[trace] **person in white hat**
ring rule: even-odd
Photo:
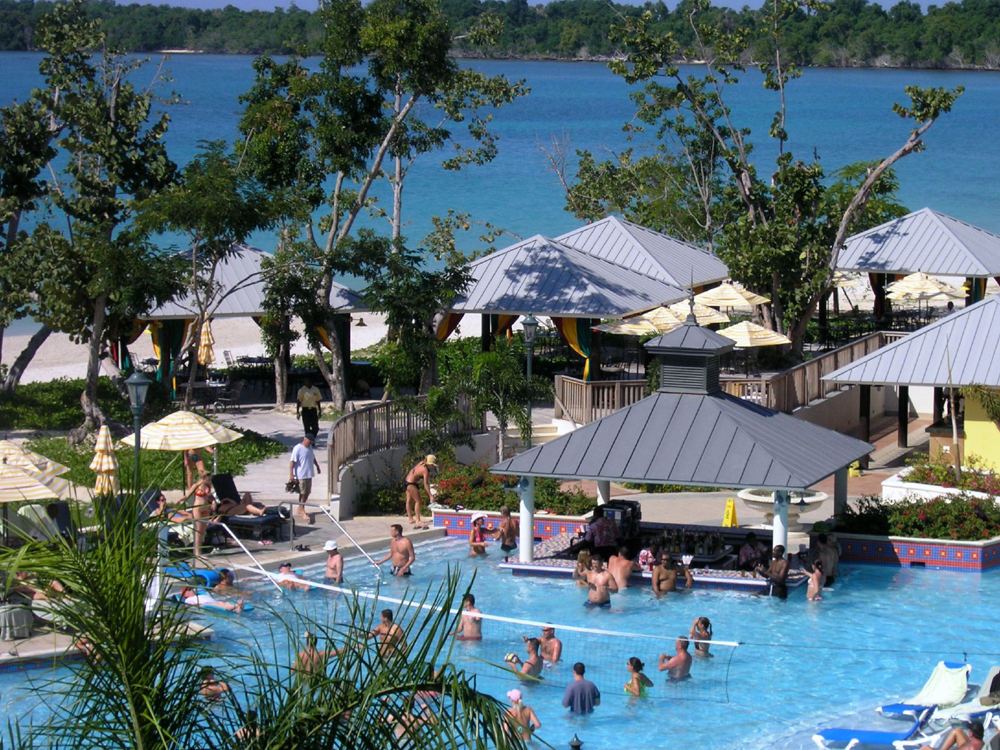
[[[328,582],[336,584],[341,584],[343,580],[343,558],[338,549],[338,543],[334,540],[330,540],[325,543],[324,548],[328,555],[326,565],[325,577]]]
[[[475,513],[471,519],[472,527],[470,531],[469,538],[470,556],[487,556],[486,541],[486,535],[483,527],[486,516],[484,513]]]

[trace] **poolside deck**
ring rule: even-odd
[[[44,666],[56,666],[58,662],[80,658],[83,652],[76,644],[77,636],[51,631],[33,632],[28,638],[9,641],[0,641],[0,672],[6,672],[24,668]],[[211,628],[190,621],[187,626],[192,634],[199,638],[207,640],[214,636]]]
[[[501,569],[508,570],[515,576],[558,578],[570,579],[575,565],[575,560],[552,557],[568,547],[574,537],[569,534],[559,534],[536,544],[534,550],[534,561],[530,563],[510,562],[498,564]],[[694,587],[701,589],[737,591],[755,594],[764,593],[769,585],[766,580],[741,571],[704,568],[692,568]],[[802,571],[793,571],[789,574],[788,587],[790,591],[806,586],[808,579]],[[651,571],[634,572],[629,579],[630,584],[638,587],[651,585]]]

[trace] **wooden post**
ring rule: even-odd
[[[901,448],[908,448],[908,407],[909,401],[908,386],[901,384],[898,388],[898,414],[897,437],[897,446]]]
[[[847,506],[848,499],[848,468],[844,467],[836,471],[834,477],[834,515],[835,519],[839,519]]]
[[[481,352],[487,352],[492,350],[492,316],[488,314],[482,314],[481,317],[482,321],[481,328]]]
[[[859,402],[860,432],[860,439],[866,442],[870,442],[871,432],[870,418],[871,412],[871,385],[864,384],[860,386]],[[867,469],[869,465],[869,457],[866,456],[860,460],[861,467]]]
[[[582,423],[587,425],[593,421],[593,389],[590,383],[583,383],[583,389],[584,391]]]
[[[554,388],[555,398],[553,419],[560,419],[563,417],[562,404],[564,403],[565,397],[563,390],[563,375],[555,375],[554,380]]]
[[[873,315],[877,323],[884,317],[886,310],[886,300],[884,287],[885,283],[885,274],[877,273],[869,273],[869,279],[874,294]]]
[[[819,343],[825,347],[829,340],[828,331],[828,304],[830,293],[828,292],[822,298],[820,302],[818,319],[819,339]],[[836,288],[833,292],[836,293]]]
[[[943,409],[944,397],[943,388],[939,387],[933,387],[933,401],[932,410],[933,408],[932,424],[936,424],[942,421],[943,417]]]

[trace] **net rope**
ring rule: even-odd
[[[574,662],[584,662],[587,678],[595,683],[606,701],[611,695],[629,699],[624,685],[632,678],[626,664],[634,656],[644,663],[643,673],[653,684],[644,687],[643,694],[652,699],[729,702],[729,672],[739,642],[693,639],[679,629],[676,635],[653,635],[509,617],[481,611],[474,616],[481,624],[482,640],[456,641],[451,653],[452,662],[490,681],[501,680],[508,687],[519,687],[527,691],[558,689],[560,694],[573,679]],[[523,662],[529,658],[527,639],[540,637],[542,627],[552,628],[563,647],[557,664],[546,663],[537,680],[513,674],[520,664],[511,664],[507,659],[512,654]],[[306,579],[311,587],[377,603],[402,608],[396,614],[398,624],[406,631],[419,610],[440,610],[431,603],[403,599]],[[686,638],[691,656],[690,677],[679,680],[670,679],[668,671],[658,671],[661,655],[675,656],[678,637]],[[237,569],[260,580],[304,580],[295,576],[263,572],[250,566],[232,565]],[[708,649],[709,657],[696,654],[698,647]],[[462,614],[458,609],[450,609],[452,616]]]

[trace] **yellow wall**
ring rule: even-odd
[[[1000,469],[1000,430],[995,423],[988,418],[983,407],[973,398],[965,398],[965,417],[964,430],[966,439],[964,451],[966,456],[974,455],[981,459],[986,468]]]

